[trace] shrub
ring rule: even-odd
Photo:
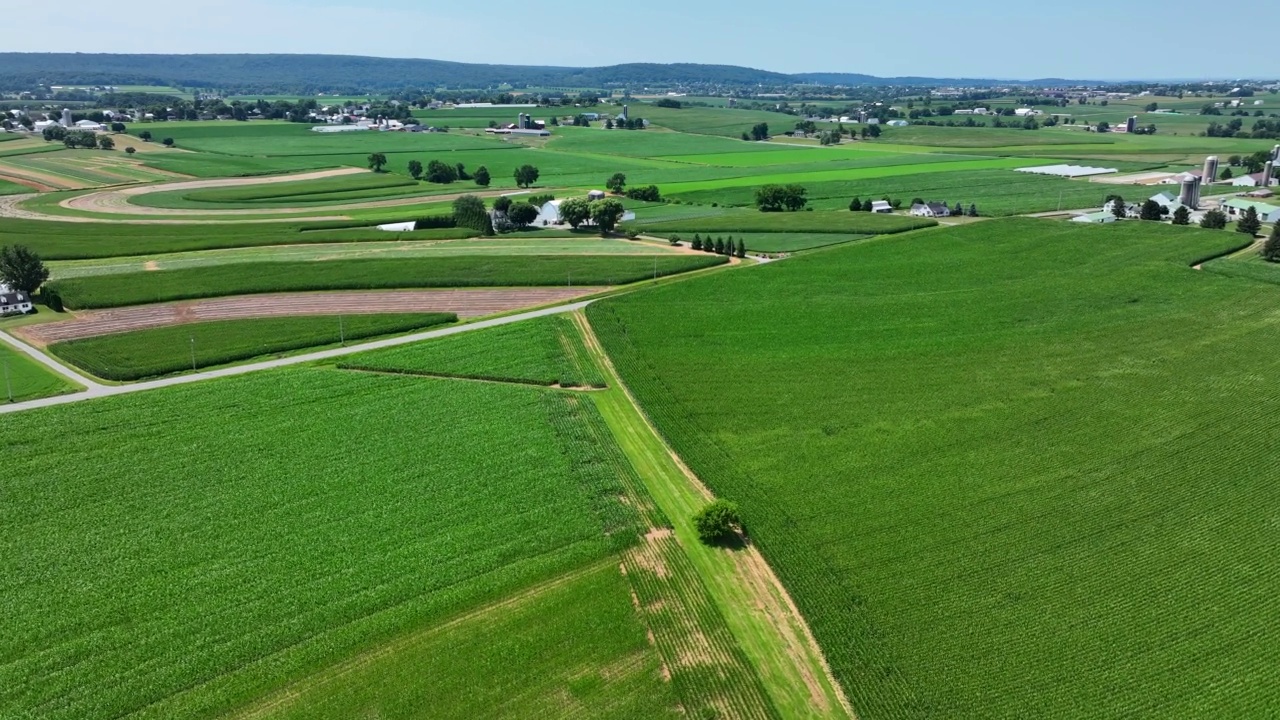
[[[701,509],[693,518],[699,537],[706,544],[711,545],[733,540],[739,533],[741,529],[741,522],[737,505],[732,502],[722,499],[717,499]]]

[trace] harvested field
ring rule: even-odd
[[[14,331],[31,342],[42,346],[56,342],[179,324],[220,320],[306,315],[442,312],[453,313],[465,319],[576,299],[608,289],[603,286],[573,288],[483,289],[444,289],[440,290],[297,293],[232,297],[84,312],[71,320],[25,327]]]

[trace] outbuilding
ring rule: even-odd
[[[4,316],[29,313],[33,311],[33,305],[30,297],[27,293],[20,291],[7,291],[0,294],[0,316]]]
[[[1250,207],[1255,209],[1261,221],[1265,223],[1280,223],[1280,207],[1255,200],[1233,197],[1223,202],[1221,208],[1228,217],[1234,220],[1242,218]]]
[[[892,213],[893,211],[892,205],[888,201],[880,200],[872,202],[872,213]]]
[[[1118,221],[1114,214],[1104,211],[1084,214],[1076,216],[1071,219],[1072,222],[1099,224],[1111,223]]]

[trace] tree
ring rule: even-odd
[[[961,203],[957,202],[952,210],[952,216],[961,216],[965,213]]]
[[[594,202],[590,205],[591,219],[599,229],[602,235],[612,232],[625,212],[625,208],[620,201],[610,198]]]
[[[513,203],[512,199],[508,196],[501,196],[494,201],[493,206],[494,211],[505,214],[510,208]]]
[[[755,141],[761,141],[769,139],[769,129],[767,123],[758,123],[751,128],[750,135],[751,139]]]
[[[1255,207],[1250,206],[1239,221],[1236,228],[1237,232],[1247,234],[1251,237],[1256,236],[1261,230],[1261,221]]]
[[[1184,226],[1189,225],[1190,219],[1190,212],[1185,206],[1181,206],[1173,213],[1172,224]]]
[[[1280,262],[1280,222],[1273,226],[1271,234],[1264,244],[1261,253],[1264,259],[1270,262]]]
[[[1140,211],[1140,219],[1150,221],[1161,221],[1163,218],[1163,207],[1154,200],[1148,199],[1142,205]]]
[[[978,217],[979,215],[976,205],[971,203],[969,207],[967,212],[967,216],[972,217]]]
[[[1220,180],[1228,180],[1234,178],[1234,173],[1230,167],[1228,167],[1223,169],[1220,175]]]
[[[145,130],[140,132],[138,136],[142,141],[146,142],[150,142],[153,136],[150,131]]]
[[[1200,227],[1206,229],[1225,229],[1227,222],[1227,217],[1221,210],[1209,210],[1202,218],[1200,222]]]
[[[862,201],[857,198],[855,198],[849,201],[849,212],[862,212]]]
[[[626,175],[620,172],[614,174],[606,181],[605,185],[608,190],[615,194],[623,194],[626,184]]]
[[[416,180],[421,179],[423,172],[423,164],[417,159],[408,161],[408,173]]]
[[[1110,132],[1110,126],[1108,122],[1102,121],[1097,124],[1096,129],[1097,132],[1101,133]]]
[[[1127,206],[1123,198],[1118,195],[1113,195],[1108,198],[1107,202],[1111,203],[1111,213],[1118,219],[1125,219],[1127,216]]]
[[[739,258],[746,258],[746,250],[744,241],[741,237],[737,240],[736,255]]]
[[[458,179],[455,166],[449,164],[439,160],[430,160],[426,167],[425,178],[428,182],[442,184],[448,184],[453,182]]]
[[[466,173],[465,165],[462,163],[457,163],[455,167],[455,172],[457,180],[467,180],[472,178]]]
[[[741,135],[741,139],[744,141],[750,141],[751,139],[747,132],[743,131]]]
[[[1233,166],[1239,166],[1242,160],[1242,156],[1238,155],[1233,155],[1228,158],[1228,165]]]
[[[470,228],[478,231],[485,235],[493,235],[492,221],[483,200],[473,195],[465,195],[456,199],[453,203],[453,215],[456,226],[466,228]]]
[[[695,235],[691,243],[691,248],[698,251],[702,250],[703,242],[699,234],[695,234]]]
[[[162,144],[166,147],[174,147],[175,143],[174,139],[170,137],[167,137],[162,140]],[[384,165],[385,163],[385,156],[384,158]]]
[[[561,202],[559,210],[560,219],[575,229],[591,218],[591,204],[586,198],[570,198]]]
[[[614,129],[614,124],[612,118],[606,118],[605,123],[605,129],[610,130]]]
[[[737,505],[726,500],[717,499],[702,508],[693,518],[699,537],[705,544],[712,545],[733,540],[741,529],[742,525]]]
[[[115,146],[114,140],[109,135],[102,135],[97,138],[98,147],[103,150],[113,150]]]
[[[383,167],[387,164],[387,159],[385,153],[374,153],[369,155],[367,159],[368,167],[372,169],[375,172],[382,172]]]
[[[869,137],[874,138],[878,138],[881,134],[881,130],[879,124],[872,124],[865,128]]]
[[[519,227],[525,227],[535,221],[539,214],[539,209],[527,202],[513,202],[505,214],[511,222]]]
[[[37,254],[22,245],[0,247],[0,281],[18,291],[32,294],[49,278],[49,272]]]
[[[538,169],[531,165],[526,164],[517,168],[514,172],[514,177],[518,187],[527,188],[532,186],[537,180],[540,174]]]
[[[718,237],[715,242],[715,248],[714,250],[716,254],[725,254],[725,244],[723,238]]]
[[[136,148],[132,146],[129,146],[125,148],[125,152],[130,155],[134,154],[136,152]]]
[[[756,196],[756,205],[762,212],[795,211],[802,209],[807,203],[807,191],[804,187],[797,185],[766,185],[757,189]]]
[[[490,185],[491,180],[489,172],[485,166],[479,166],[473,175],[473,180],[477,186],[486,187]]]

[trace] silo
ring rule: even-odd
[[[1213,183],[1217,178],[1219,160],[1217,156],[1210,156],[1206,158],[1203,169],[1202,180],[1203,183]]]
[[[1137,116],[1130,116],[1126,122],[1126,132],[1131,134],[1135,132],[1137,128]]]
[[[62,112],[62,120],[61,122],[64,127],[69,128],[72,126],[72,111],[68,108],[64,108]]]
[[[1191,177],[1183,181],[1179,198],[1179,202],[1188,207],[1194,209],[1198,208],[1199,203],[1200,185],[1200,178]]]
[[[1262,187],[1269,187],[1275,183],[1273,178],[1275,170],[1275,160],[1266,163],[1263,170]]]
[[[1273,161],[1280,162],[1280,144],[1277,144],[1273,149],[1272,153],[1272,157]]]

